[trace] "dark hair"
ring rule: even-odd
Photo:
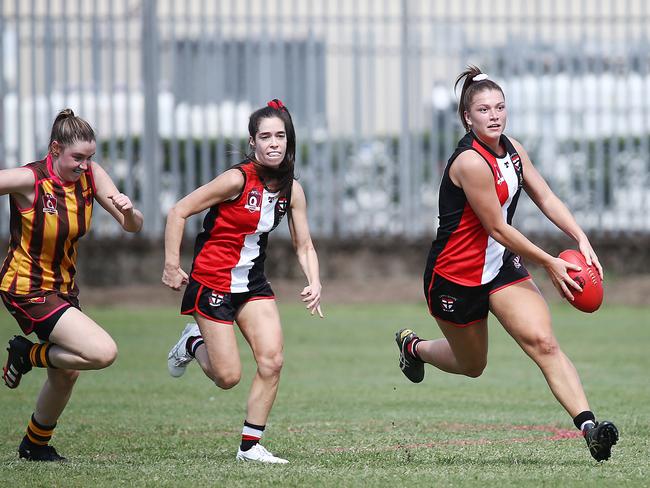
[[[88,122],[74,114],[73,110],[67,108],[60,111],[54,121],[52,128],[48,147],[51,147],[52,142],[56,141],[63,146],[67,147],[79,141],[92,142],[96,140],[94,131]]]
[[[493,81],[487,78],[475,81],[474,78],[479,75],[483,74],[480,68],[470,64],[457,78],[453,88],[455,92],[459,83],[464,79],[459,100],[458,113],[463,126],[469,133],[470,129],[465,118],[464,113],[468,110],[475,95],[480,92],[486,90],[497,90],[505,97],[503,91],[499,85]]]
[[[259,109],[252,113],[249,119],[248,129],[250,137],[254,140],[259,128],[262,119],[277,117],[281,119],[284,123],[287,140],[287,145],[285,155],[283,160],[277,169],[272,169],[258,163],[255,159],[254,150],[247,156],[255,165],[257,171],[262,180],[274,179],[277,181],[274,190],[279,192],[281,196],[287,196],[290,192],[294,177],[294,171],[296,140],[295,131],[290,113],[280,100],[274,99],[264,107]]]

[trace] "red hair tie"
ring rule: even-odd
[[[274,100],[269,101],[267,105],[268,106],[276,110],[281,111],[287,111],[286,107],[284,105],[281,100],[277,99],[272,99]]]

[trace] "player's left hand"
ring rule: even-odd
[[[305,287],[301,293],[301,298],[302,302],[306,303],[306,307],[310,312],[313,316],[316,312],[322,319],[324,316],[320,307],[321,292],[322,288],[320,284],[313,284]]]
[[[118,193],[113,195],[108,196],[117,210],[124,215],[128,215],[133,213],[134,207],[131,201],[128,196],[122,193]]]
[[[587,265],[591,266],[593,264],[599,272],[599,274],[602,281],[604,277],[602,267],[595,252],[587,239],[581,241],[578,241],[578,246],[579,250],[585,258]]]

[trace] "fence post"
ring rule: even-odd
[[[408,0],[402,0],[401,7],[400,58],[401,82],[400,97],[401,125],[399,145],[399,198],[403,229],[404,235],[413,236],[413,215],[411,202],[413,198],[411,184],[411,147],[409,105],[409,67]]]
[[[158,70],[159,50],[157,26],[157,0],[144,0],[142,12],[142,48],[141,52],[142,60],[144,103],[144,122],[141,151],[141,163],[143,170],[141,177],[140,186],[145,223],[144,231],[148,237],[158,237],[162,235],[162,217],[160,209],[160,201],[161,181],[160,174],[162,170],[161,157],[162,152],[160,144],[158,112],[158,95],[159,75]]]

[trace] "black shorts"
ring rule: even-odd
[[[430,314],[435,317],[462,327],[470,325],[486,318],[489,311],[489,296],[496,291],[516,283],[530,279],[530,275],[518,256],[511,253],[497,275],[491,282],[477,286],[466,286],[455,283],[435,273],[431,276],[428,272],[424,278],[424,290]]]
[[[275,295],[269,283],[265,282],[263,286],[252,291],[240,293],[231,293],[214,290],[196,281],[191,276],[184,292],[181,308],[181,315],[190,315],[197,313],[206,318],[212,321],[227,324],[233,324],[237,311],[247,302],[255,300],[268,299],[274,299]]]
[[[48,341],[49,337],[57,322],[66,310],[71,307],[81,310],[77,296],[68,295],[55,291],[45,291],[24,295],[16,295],[8,292],[0,291],[0,295],[5,306],[17,322],[25,335],[35,332],[38,338],[43,341]]]

